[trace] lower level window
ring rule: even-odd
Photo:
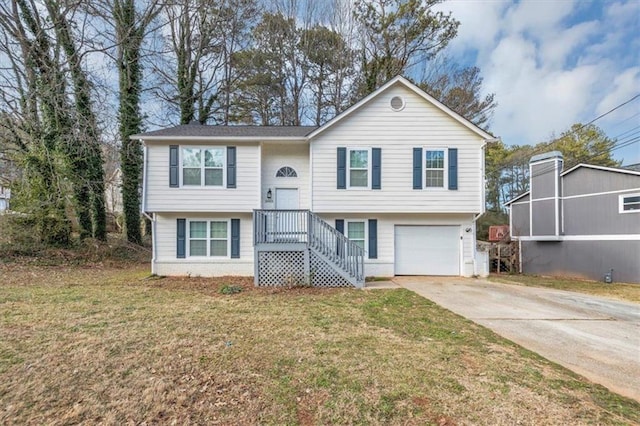
[[[195,220],[189,222],[189,256],[227,257],[229,244],[229,230],[228,221],[199,221]]]
[[[363,249],[365,249],[366,236],[365,225],[365,221],[348,221],[346,225],[347,225],[347,238],[359,246]]]

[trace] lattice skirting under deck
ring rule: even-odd
[[[345,279],[328,263],[311,251],[258,251],[257,256],[258,263],[257,268],[258,278],[257,282],[259,286],[282,286],[311,285],[315,287],[353,287],[352,283]]]
[[[308,281],[305,272],[305,251],[268,251],[268,252],[258,252],[258,286],[265,286],[303,285]]]
[[[314,253],[310,252],[310,270],[311,284],[316,287],[353,287],[353,285],[334,270],[332,266]]]

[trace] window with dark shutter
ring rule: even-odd
[[[180,217],[177,221],[177,247],[176,258],[186,258],[186,219]]]
[[[381,148],[372,148],[372,189],[376,190],[377,189],[381,189]]]
[[[231,258],[240,258],[240,219],[231,219]]]
[[[227,149],[227,188],[236,188],[236,147],[230,146]]]
[[[377,259],[377,219],[369,219],[368,222],[368,255],[369,259]]]
[[[422,156],[423,148],[413,148],[413,189],[422,189]]]
[[[346,189],[346,147],[338,147],[337,150],[337,189]]]
[[[458,152],[457,148],[448,148],[448,190],[458,190],[458,155],[457,157]]]
[[[169,166],[170,168],[169,173],[170,187],[179,187],[179,147],[176,145],[171,145],[169,148]]]

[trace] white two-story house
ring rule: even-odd
[[[466,120],[402,77],[397,77],[321,127],[274,127],[183,125],[133,136],[144,143],[143,211],[153,219],[153,249],[152,272],[161,275],[193,275],[206,276],[239,275],[254,276],[257,285],[275,285],[302,281],[317,285],[362,285],[366,276],[423,275],[472,276],[475,272],[475,220],[484,210],[484,146],[494,137]]]

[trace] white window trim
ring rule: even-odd
[[[230,219],[222,218],[192,218],[187,220],[185,233],[186,235],[185,241],[186,249],[186,257],[196,259],[229,259],[231,256],[231,232]],[[210,222],[227,222],[227,256],[210,256],[210,241],[219,239],[212,239],[210,236]],[[198,238],[194,240],[206,240],[206,248],[207,254],[203,256],[195,255],[191,257],[190,248],[190,243],[191,239],[190,234],[190,226],[191,222],[206,222],[206,239]]]
[[[344,236],[351,241],[354,241],[348,237],[348,233],[349,227],[349,223],[364,223],[364,245],[363,249],[366,257],[368,253],[369,236],[368,233],[368,219],[344,219]]]
[[[347,147],[346,162],[346,171],[347,189],[356,190],[370,190],[372,181],[372,151],[371,147]],[[368,163],[367,172],[367,186],[351,186],[351,177],[350,173],[351,169],[350,162],[350,153],[353,151],[367,151],[368,158],[367,165]],[[364,170],[362,169],[354,169],[357,170]]]
[[[448,148],[444,147],[433,147],[423,147],[422,155],[423,163],[422,169],[423,179],[422,185],[424,190],[433,191],[437,191],[448,190]],[[439,169],[427,169],[426,159],[426,155],[427,151],[443,151],[444,155],[443,174],[443,187],[428,187],[426,184],[426,170],[441,170]]]
[[[623,194],[619,195],[619,213],[622,214],[627,214],[640,213],[640,210],[624,210],[624,198],[631,197],[640,197],[640,193],[626,193],[628,194]]]
[[[204,189],[219,188],[226,188],[227,172],[226,174],[227,166],[227,146],[179,146],[179,175],[180,187],[195,189],[200,188]],[[210,149],[223,149],[222,181],[222,185],[205,185],[205,175],[204,171],[208,168],[204,167],[205,156],[201,154],[201,162],[200,166],[201,174],[201,181],[200,185],[186,185],[183,181],[184,176],[183,171],[183,161],[184,157],[182,153],[184,149],[198,149],[202,151]],[[209,170],[214,168],[208,167]]]

